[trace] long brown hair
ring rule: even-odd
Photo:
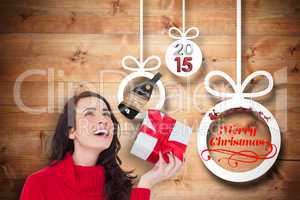
[[[133,172],[126,172],[122,170],[120,166],[122,163],[119,157],[118,158],[118,153],[121,147],[118,136],[119,123],[113,113],[109,104],[105,98],[98,94],[90,91],[86,91],[75,96],[68,100],[64,107],[63,113],[60,115],[52,141],[52,152],[50,158],[50,163],[55,163],[63,160],[68,152],[74,152],[74,145],[73,140],[69,139],[68,134],[70,128],[76,128],[76,121],[75,117],[76,113],[76,105],[78,101],[82,98],[89,97],[94,97],[98,98],[103,101],[106,105],[111,115],[111,119],[114,125],[114,133],[112,141],[110,147],[99,154],[97,162],[97,165],[102,165],[105,169],[106,182],[105,185],[105,194],[107,200],[128,200],[130,195],[131,190],[133,185],[133,180],[137,177],[130,175]]]

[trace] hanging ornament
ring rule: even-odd
[[[241,56],[241,0],[237,0],[237,58],[236,62],[237,78],[236,84],[229,75],[221,71],[211,71],[205,78],[205,88],[211,95],[227,99],[221,102],[216,105],[206,113],[202,120],[198,130],[198,151],[203,162],[210,171],[217,176],[225,180],[233,182],[247,182],[258,178],[267,172],[272,166],[278,157],[281,141],[280,129],[272,113],[262,105],[251,98],[263,96],[272,91],[273,85],[273,80],[271,74],[265,71],[257,71],[251,74],[242,82]],[[245,93],[245,89],[250,82],[258,76],[263,76],[268,80],[268,84],[267,88],[261,91],[252,93]],[[230,93],[218,91],[212,88],[209,84],[211,77],[219,76],[225,79],[230,85],[234,92]],[[236,118],[236,123],[230,125],[226,122],[229,116],[240,115],[241,113],[246,114],[250,114],[255,117],[257,121],[251,124],[247,124],[243,127],[238,125],[244,118]],[[257,123],[264,124],[271,139],[267,140],[262,139],[261,134],[258,130],[265,130],[263,126]],[[254,165],[256,167],[248,168],[250,170],[238,170],[236,169],[244,166]],[[255,150],[260,147],[264,149],[264,153]],[[226,168],[222,162],[226,162]]]
[[[160,74],[155,75],[151,72],[156,70],[160,68],[161,64],[161,59],[157,56],[153,55],[144,60],[143,49],[143,0],[140,0],[140,56],[139,60],[132,56],[127,56],[123,57],[122,62],[122,67],[127,70],[132,72],[122,80],[118,88],[118,92],[117,97],[119,105],[118,107],[123,115],[130,119],[142,119],[144,114],[145,113],[140,113],[138,108],[133,108],[125,104],[127,104],[124,100],[124,92],[126,87],[130,81],[137,78],[142,77],[150,79],[155,79],[160,78]],[[154,108],[159,110],[163,107],[165,100],[165,89],[161,80],[155,80],[153,83],[157,85],[160,93],[160,98],[158,103]],[[137,99],[132,99],[128,100],[135,104],[139,105],[135,107],[139,107],[142,102]],[[129,67],[127,64],[129,60],[135,63],[136,67]],[[146,64],[148,67],[150,62],[153,63],[157,62],[154,66],[146,68]]]
[[[168,32],[170,38],[177,40],[172,43],[168,47],[166,52],[165,57],[166,64],[169,70],[174,74],[178,76],[183,76],[181,77],[189,76],[197,72],[201,65],[202,61],[202,53],[198,45],[190,40],[197,38],[199,35],[199,29],[195,27],[192,27],[186,30],[185,25],[185,0],[182,0],[182,31],[176,27],[171,27]]]

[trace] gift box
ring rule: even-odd
[[[172,153],[182,161],[183,161],[185,151],[188,144],[188,141],[192,133],[192,129],[191,128],[163,113],[158,110],[147,110],[146,116],[141,125],[138,132],[137,137],[131,149],[131,153],[142,159],[150,162],[155,164],[159,158],[159,152],[161,152],[165,161],[169,163],[168,153],[172,152]]]

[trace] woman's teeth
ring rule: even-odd
[[[99,136],[106,135],[107,136],[109,134],[107,130],[97,130],[93,133],[96,135],[101,135]]]

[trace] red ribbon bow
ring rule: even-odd
[[[169,161],[168,153],[171,152],[177,157],[181,160],[183,160],[183,155],[186,149],[186,145],[179,142],[173,141],[169,141],[169,138],[176,122],[176,120],[166,115],[165,114],[162,118],[160,111],[158,110],[148,110],[148,117],[153,126],[155,130],[153,130],[144,124],[141,125],[139,132],[143,132],[157,139],[158,140],[153,150],[147,160],[152,163],[156,163],[158,161],[159,157],[159,152],[161,152],[163,157],[166,162],[170,162]]]

